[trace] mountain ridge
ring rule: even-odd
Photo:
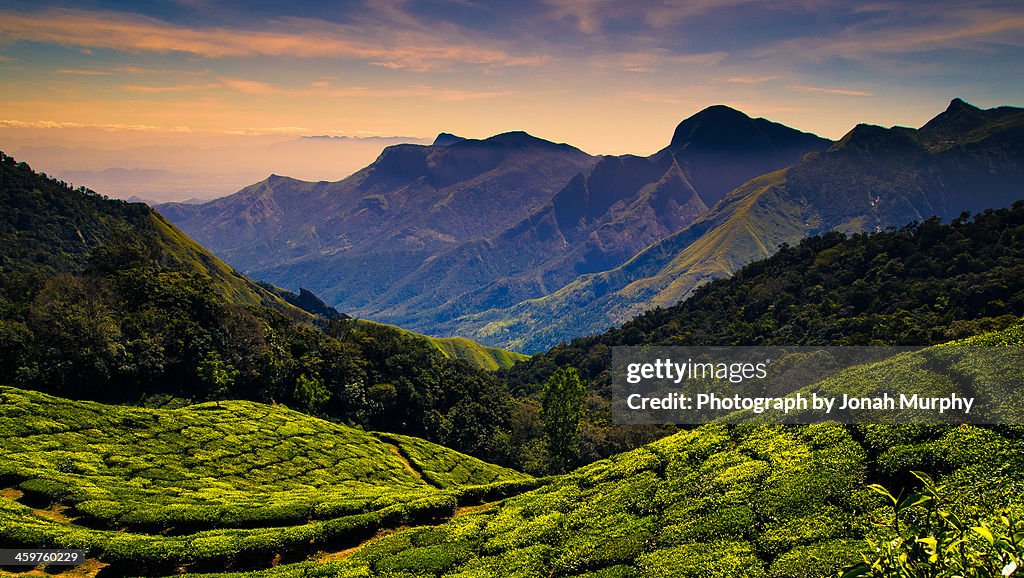
[[[387,148],[373,165],[340,183],[302,183],[283,179],[258,183],[224,199],[199,206],[159,206],[170,218],[247,272],[280,286],[307,286],[345,313],[389,323],[430,335],[458,335],[461,330],[442,326],[454,319],[548,295],[581,276],[617,267],[647,246],[681,230],[698,218],[725,190],[763,172],[765,168],[782,168],[809,152],[826,149],[830,141],[725,107],[709,107],[678,124],[667,147],[647,158],[633,155],[587,157],[574,169],[544,183],[546,190],[535,189],[530,202],[516,202],[516,172],[492,178],[519,150],[542,150],[523,170],[545,171],[549,158],[583,153],[569,146],[539,139],[518,130],[480,140],[462,139],[441,132],[435,146],[405,145]],[[428,195],[449,187],[471,189],[479,215],[491,211],[505,215],[481,217],[495,226],[453,229],[430,226],[431,214],[464,213],[467,205],[451,195],[415,206],[407,200],[411,194]],[[286,217],[303,213],[303,205],[318,207],[317,214],[305,219]],[[352,198],[340,205],[334,198],[347,195]],[[389,229],[374,225],[391,219]]]
[[[923,220],[935,213],[949,220],[963,212],[1006,206],[1024,194],[1024,109],[1004,107],[982,111],[973,107],[985,120],[949,143],[957,116],[941,114],[920,129],[859,125],[824,152],[810,154],[789,168],[755,178],[730,193],[692,226],[648,247],[618,268],[582,277],[548,296],[522,303],[505,310],[478,313],[449,325],[479,340],[525,351],[541,350],[574,336],[595,332],[623,322],[649,308],[670,306],[691,294],[694,289],[709,280],[734,273],[740,265],[772,253],[783,243],[792,243],[810,234],[832,230],[852,232],[873,230]],[[950,108],[955,112],[968,109],[953,102]],[[935,135],[942,135],[940,146]]]

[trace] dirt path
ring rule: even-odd
[[[381,539],[392,535],[400,531],[408,529],[410,526],[401,526],[396,528],[390,528],[380,529],[375,536],[355,546],[343,550],[332,552],[319,552],[314,558],[317,563],[326,563],[343,561],[370,544]],[[465,506],[457,508],[451,517],[439,520],[435,525],[439,525],[456,518],[484,511],[496,506],[500,501],[471,506]]]

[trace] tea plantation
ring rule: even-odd
[[[154,574],[196,568],[266,567],[276,560],[302,559],[319,550],[348,547],[391,527],[451,517],[460,501],[471,503],[537,486],[529,477],[411,437],[377,435],[316,419],[283,408],[247,402],[208,403],[169,411],[77,402],[13,388],[0,388],[0,488],[0,547],[41,546],[88,548],[106,565],[106,574]]]
[[[726,577],[835,577],[899,534],[892,503],[871,484],[880,484],[898,497],[920,489],[920,471],[935,479],[945,518],[964,526],[998,526],[1001,514],[1014,521],[1024,519],[1024,428],[1011,426],[924,425],[709,425],[685,431],[555,478],[536,480],[405,435],[368,433],[310,418],[283,408],[244,402],[211,403],[174,410],[151,410],[75,402],[10,388],[0,389],[0,474],[5,488],[0,499],[0,547],[49,546],[88,548],[98,576],[202,574],[212,576],[428,578],[583,577],[593,578]],[[1022,345],[1024,333],[1020,326],[966,341],[970,345]],[[968,546],[984,551],[983,535],[977,534]]]
[[[969,426],[937,428],[901,426],[848,428],[832,424],[805,426],[707,426],[671,436],[647,446],[586,467],[542,487],[440,525],[415,527],[368,543],[343,561],[324,563],[313,561],[279,566],[253,575],[272,577],[310,576],[482,578],[572,576],[594,578],[655,577],[837,577],[842,569],[860,561],[869,537],[884,536],[877,525],[891,515],[880,495],[867,489],[866,480],[878,477],[899,485],[907,469],[927,467],[942,474],[945,490],[959,515],[966,519],[984,518],[1021,494],[1022,446],[1018,439],[993,431]]]

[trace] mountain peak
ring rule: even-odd
[[[920,128],[921,132],[928,136],[942,135],[956,133],[964,133],[984,125],[988,120],[985,111],[966,102],[959,98],[954,98],[945,110]]]
[[[431,146],[448,146],[467,139],[447,132],[442,132],[437,135]]]
[[[706,108],[684,120],[678,125],[674,133],[669,148],[682,148],[692,143],[696,143],[715,148],[728,148],[737,139],[743,139],[747,137],[750,131],[756,131],[751,118],[740,111],[724,105],[715,105]]]
[[[957,97],[952,99],[947,108],[945,112],[979,111],[980,109],[972,105]]]
[[[554,143],[534,136],[524,131],[511,131],[498,134],[483,140],[485,142],[503,144],[522,144],[527,145],[544,144],[549,145]]]

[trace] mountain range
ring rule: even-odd
[[[432,146],[402,145],[389,147],[367,168],[342,181],[311,183],[275,176],[227,197],[199,205],[160,204],[159,210],[205,245],[250,275],[281,285],[309,287],[337,309],[431,334],[459,334],[461,325],[473,326],[470,316],[547,296],[582,276],[618,267],[645,248],[687,228],[735,187],[756,176],[791,164],[807,153],[825,149],[832,142],[764,119],[754,119],[725,106],[713,106],[680,123],[667,147],[647,158],[630,155],[593,157],[567,145],[551,143],[523,133],[508,133],[477,141],[442,133]]]
[[[548,142],[523,133],[508,133],[477,141],[442,133],[432,146],[402,145],[388,147],[372,165],[342,181],[312,183],[276,176],[210,203],[158,205],[158,209],[186,232],[246,273],[283,287],[308,287],[341,311],[433,335],[461,335],[489,345],[532,353],[624,322],[650,308],[674,305],[706,281],[731,274],[743,265],[814,233],[875,231],[936,215],[948,220],[963,212],[1007,205],[1024,195],[1024,110],[1008,107],[983,110],[955,98],[947,109],[919,129],[858,125],[836,143],[723,106],[712,106],[678,124],[667,147],[650,156],[591,156],[567,145]]]
[[[981,576],[1004,575],[1008,556],[1020,561],[1021,428],[1010,422],[993,427],[904,424],[712,425],[672,432],[615,425],[604,410],[610,346],[626,344],[938,343],[973,334],[956,345],[1022,345],[1024,202],[942,224],[936,217],[892,231],[847,236],[841,231],[886,228],[865,207],[882,207],[887,216],[964,204],[971,176],[977,204],[1002,201],[1020,149],[1017,109],[982,111],[958,103],[921,130],[861,128],[827,150],[736,188],[682,232],[710,220],[709,231],[734,218],[744,225],[781,218],[773,199],[807,198],[806,211],[782,214],[839,224],[699,288],[678,306],[650,311],[619,328],[552,349],[504,372],[488,373],[443,358],[424,341],[376,324],[343,318],[308,290],[292,293],[253,283],[202,249],[145,205],[113,201],[40,175],[0,153],[0,463],[0,545],[11,548],[76,548],[88,552],[80,576],[130,575],[439,577],[556,576],[623,578],[667,576],[814,577],[865,575],[877,559],[906,562],[908,575],[939,575],[954,564]],[[951,363],[940,346],[837,373],[807,389],[872,393],[860,375],[899,375],[903,385],[946,391],[949,376],[979,392],[1012,374],[1001,364]],[[577,401],[575,469],[561,475],[532,477],[506,467],[541,463],[551,450],[548,392],[574,365],[590,395]],[[862,207],[840,195],[849,179],[869,184],[871,195]],[[828,184],[838,206],[814,197],[814,182]],[[289,303],[322,313],[315,326],[288,316],[307,317]],[[120,389],[120,400],[143,408],[93,403]],[[860,157],[882,167],[852,174]],[[666,173],[687,175],[678,154]],[[497,460],[494,465],[449,448]]]
[[[621,266],[602,272],[584,275],[549,295],[501,310],[484,311],[438,328],[441,332],[456,329],[471,337],[525,351],[540,351],[572,336],[585,335],[624,322],[647,309],[670,306],[689,296],[693,290],[709,280],[733,274],[743,265],[774,253],[781,245],[793,243],[810,234],[834,231],[851,233],[877,231],[936,216],[947,220],[965,212],[1007,206],[1024,196],[1024,109],[1009,107],[982,110],[955,98],[946,110],[918,129],[859,125],[823,152],[807,155],[791,167],[754,178],[736,188],[692,225],[647,247]]]

